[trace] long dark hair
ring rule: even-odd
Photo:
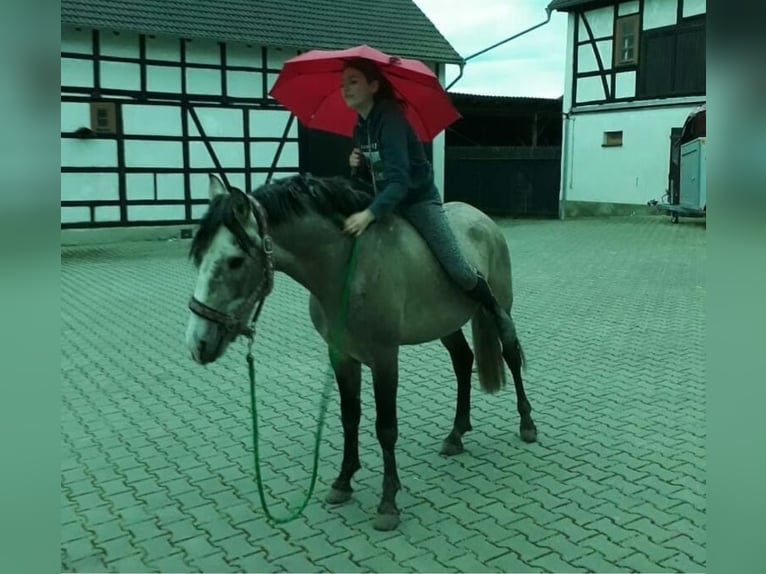
[[[390,81],[381,71],[376,63],[365,58],[354,58],[344,62],[344,70],[350,68],[356,69],[363,74],[368,82],[378,81],[379,88],[374,97],[376,103],[385,100],[390,100],[398,103],[401,108],[405,103],[398,98]]]

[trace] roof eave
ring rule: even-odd
[[[181,37],[193,39],[205,39],[231,42],[254,43],[259,43],[259,37],[248,37],[235,34],[225,34],[214,37],[203,34],[186,33],[182,35],[167,31],[148,29],[139,24],[135,25],[121,23],[110,25],[108,29],[117,31],[130,32],[140,34],[155,34],[172,37]],[[445,50],[446,54],[439,55],[435,54],[431,55],[408,53],[404,52],[398,55],[407,58],[415,58],[441,64],[465,65],[465,61],[447,41],[450,50]],[[83,27],[98,29],[102,27],[100,23],[91,22],[86,19],[62,15],[60,20],[63,25]],[[270,46],[281,48],[304,50],[309,48],[306,46],[295,46],[291,44],[271,42]],[[323,49],[340,49],[340,45],[330,46],[312,46],[312,48]]]
[[[552,0],[548,5],[547,10],[550,11],[568,12],[577,11],[587,7],[597,7],[616,4],[616,0]]]

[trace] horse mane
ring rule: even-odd
[[[369,190],[361,188],[348,178],[338,176],[322,178],[306,174],[302,174],[276,180],[262,185],[251,193],[261,204],[266,211],[269,224],[273,226],[289,222],[308,213],[315,213],[328,218],[340,216],[345,217],[367,208],[374,197]],[[231,229],[237,225],[232,207],[231,195],[226,193],[217,196],[212,200],[207,211],[200,221],[199,226],[190,246],[189,256],[198,266],[221,226]]]

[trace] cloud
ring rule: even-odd
[[[554,11],[548,24],[468,61],[462,78],[451,90],[492,95],[548,97],[560,97],[564,88],[567,17]],[[546,19],[545,9],[550,0],[478,0],[473,3],[462,0],[413,0],[464,59]],[[447,85],[458,75],[458,66],[447,66]],[[474,10],[466,10],[467,6],[472,6]]]

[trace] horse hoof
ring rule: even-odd
[[[523,441],[527,443],[533,443],[537,441],[537,430],[534,426],[530,428],[520,428],[520,436]]]
[[[464,452],[464,448],[462,442],[452,442],[446,439],[443,443],[442,448],[439,454],[446,456],[453,456]]]
[[[373,524],[373,529],[380,531],[388,531],[395,530],[399,526],[400,522],[400,518],[399,514],[378,514]]]
[[[331,487],[324,500],[331,505],[335,505],[342,504],[350,500],[352,496],[352,491],[339,490]]]

